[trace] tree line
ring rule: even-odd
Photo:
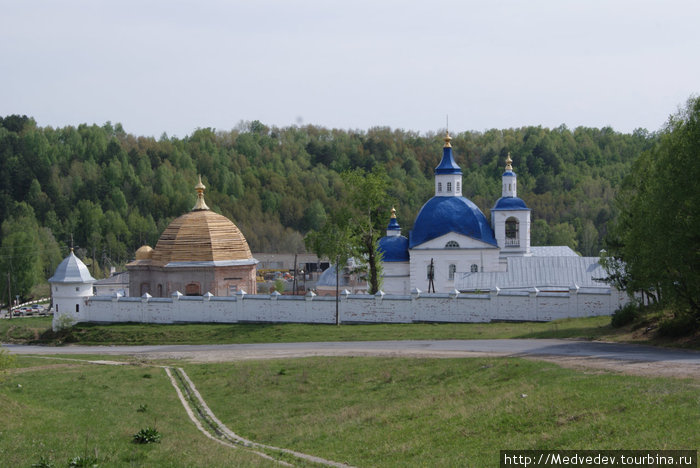
[[[41,127],[29,116],[10,115],[0,119],[0,273],[18,275],[31,265],[24,281],[14,279],[22,296],[30,293],[27,284],[46,280],[72,244],[90,263],[94,276],[100,277],[108,266],[122,267],[142,244],[153,245],[171,220],[193,208],[197,175],[202,174],[208,206],[232,220],[241,229],[254,252],[303,252],[305,234],[322,229],[327,218],[343,213],[356,195],[342,174],[360,170],[369,173],[380,169],[389,182],[387,189],[386,224],[391,204],[396,206],[398,219],[407,235],[420,208],[433,195],[433,172],[441,157],[442,133],[426,134],[380,127],[364,131],[331,129],[315,126],[269,127],[258,121],[244,122],[230,130],[199,129],[180,139],[163,134],[159,139],[128,134],[120,124]],[[568,245],[584,255],[598,255],[617,209],[613,203],[616,190],[641,153],[653,147],[659,136],[641,129],[627,135],[608,128],[527,127],[453,134],[452,147],[464,173],[463,192],[486,213],[500,196],[500,180],[507,152],[511,153],[519,180],[519,194],[533,211],[532,245]]]

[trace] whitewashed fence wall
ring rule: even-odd
[[[494,291],[484,294],[429,294],[415,292],[410,295],[387,295],[381,292],[373,296],[342,293],[338,304],[340,321],[346,323],[476,322],[488,322],[496,320],[531,321],[548,321],[562,318],[612,314],[617,308],[629,300],[625,294],[609,288],[582,289],[574,288],[568,292],[512,291]],[[190,322],[229,323],[253,322],[335,323],[336,297],[305,296],[255,295],[239,294],[233,297],[218,297],[209,295],[194,297],[183,296],[176,293],[170,298],[99,296],[84,298],[79,312],[69,311],[63,314],[69,322],[111,322],[175,323]],[[60,323],[60,317],[57,313],[54,317],[54,328]]]

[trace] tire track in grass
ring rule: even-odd
[[[293,466],[292,464],[269,455],[259,450],[282,454],[295,459],[320,465],[342,468],[352,468],[351,465],[337,462],[287,449],[254,442],[237,435],[218,419],[208,406],[183,368],[175,368],[168,366],[151,366],[163,368],[188,416],[200,432],[210,439],[227,447],[236,449],[241,448],[257,455],[285,466]],[[91,360],[72,358],[63,358],[36,356],[38,358],[79,362],[100,365],[109,365],[116,366],[133,365],[132,363],[123,361]]]
[[[218,419],[208,406],[185,371],[181,368],[164,367],[166,372],[177,392],[179,397],[189,416],[201,431],[205,432],[207,436],[223,443],[228,446],[237,447],[242,447],[265,458],[273,460],[288,466],[293,466],[254,449],[260,449],[280,453],[307,462],[341,468],[348,468],[350,465],[329,460],[319,457],[302,453],[292,450],[254,442],[237,435]],[[202,422],[207,425],[209,429],[203,427]],[[180,384],[184,390],[185,394],[180,390]]]

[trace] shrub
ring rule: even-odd
[[[161,439],[161,435],[155,427],[149,427],[140,430],[135,434],[133,436],[133,442],[138,444],[159,443]]]
[[[4,348],[0,348],[0,375],[5,370],[14,367],[15,363],[15,356],[11,354]]]
[[[48,458],[46,458],[42,455],[37,463],[32,464],[32,468],[54,468],[55,464]]]
[[[680,313],[672,318],[662,321],[659,327],[658,334],[659,336],[670,337],[679,337],[691,334],[697,329],[699,324],[695,317],[688,313]]]
[[[634,302],[630,302],[618,308],[614,313],[611,319],[611,325],[616,328],[618,328],[633,322],[639,315],[639,305]]]
[[[72,468],[91,468],[99,466],[98,464],[98,460],[96,456],[84,455],[86,456],[79,456],[72,458],[69,462],[68,466]]]

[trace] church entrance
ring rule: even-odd
[[[186,285],[186,290],[185,292],[186,296],[201,296],[200,284],[196,283],[190,283]]]

